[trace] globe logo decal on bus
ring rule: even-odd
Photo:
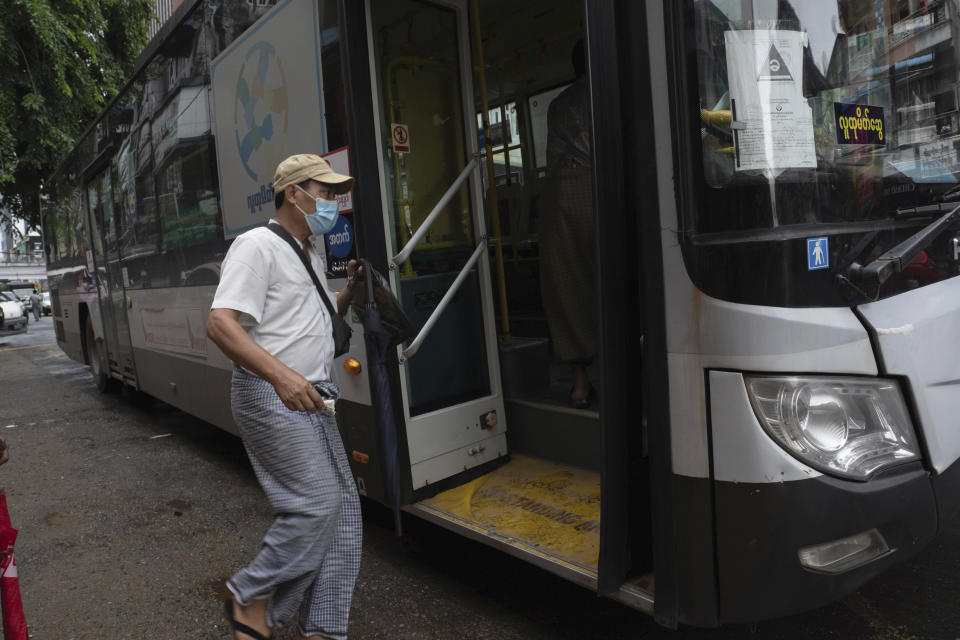
[[[244,167],[251,179],[258,182],[261,176],[270,177],[283,156],[288,123],[288,92],[283,66],[274,46],[267,42],[258,42],[251,47],[238,74],[234,107],[234,119],[237,148]]]

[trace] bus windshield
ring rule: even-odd
[[[693,0],[694,41],[687,44],[688,54],[696,54],[699,139],[693,143],[700,158],[692,169],[699,204],[685,217],[687,237],[694,246],[731,243],[796,242],[797,263],[778,270],[795,274],[779,280],[782,289],[822,268],[833,276],[853,260],[866,263],[933,219],[960,204],[960,123],[957,106],[959,54],[953,35],[960,26],[956,3],[932,0]],[[925,263],[912,280],[897,279],[882,291],[860,291],[860,297],[874,298],[956,275],[956,259],[939,238],[916,259]],[[801,305],[841,302],[849,290],[814,299],[786,291],[779,299],[750,301]],[[776,248],[782,262],[795,253]],[[754,252],[748,260],[755,267],[762,256]],[[826,239],[808,249],[807,240]]]

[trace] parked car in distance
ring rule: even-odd
[[[51,298],[49,290],[42,292],[42,309],[43,315],[49,315],[52,313]]]
[[[27,318],[29,307],[26,300],[22,298],[12,291],[10,290],[0,291],[0,300],[4,300],[17,303],[21,308],[22,314]]]
[[[21,299],[25,304],[25,312],[32,311],[32,303],[31,296],[33,292],[33,288],[15,288],[11,291]]]
[[[27,331],[27,317],[19,300],[16,296],[7,292],[0,292],[0,336],[19,334]]]

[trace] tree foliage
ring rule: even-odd
[[[0,172],[0,197],[12,216],[23,218],[35,226],[39,221],[39,195],[42,181],[51,174],[72,148],[76,140],[110,99],[116,95],[132,72],[134,61],[148,39],[147,22],[153,15],[153,3],[149,0],[0,0]]]

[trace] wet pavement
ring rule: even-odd
[[[253,554],[271,516],[238,439],[161,403],[146,403],[131,395],[98,395],[86,367],[68,360],[56,346],[50,317],[31,323],[27,334],[0,339],[0,432],[12,445],[10,462],[0,468],[0,484],[6,491],[14,526],[20,529],[17,557],[28,624],[34,639],[222,639],[230,637],[217,609],[222,582]],[[658,627],[651,619],[492,549],[405,515],[405,537],[394,537],[389,512],[365,501],[364,554],[351,620],[350,638],[492,638],[539,639],[568,638],[788,639],[960,640],[960,526],[952,522],[937,542],[909,564],[889,572],[851,596],[815,612],[760,624],[756,629],[734,626],[717,630],[681,629],[675,633]],[[275,635],[282,640],[294,637],[289,627]]]

